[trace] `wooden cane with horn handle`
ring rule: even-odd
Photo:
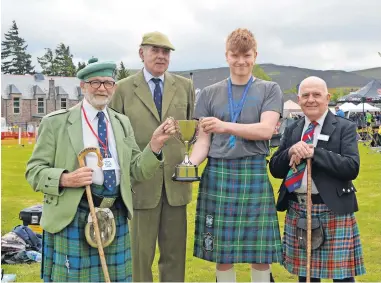
[[[312,190],[311,163],[311,159],[307,157],[307,249],[306,278],[306,282],[310,283],[311,273],[311,266],[312,234],[312,216],[311,218],[312,210]],[[296,164],[294,162],[291,167],[294,173],[297,172]]]
[[[307,160],[307,265],[306,267],[307,271],[306,278],[306,282],[310,282],[311,274],[311,265],[312,233],[312,215],[311,217],[312,211],[312,189],[311,164],[311,160],[309,157]]]
[[[91,191],[90,185],[86,185],[86,193],[91,215],[93,221],[96,241],[102,268],[104,274],[105,282],[111,282],[105,257],[101,239],[100,232],[97,219]],[[80,167],[86,166],[85,161],[85,157],[88,153],[93,152],[97,154],[98,160],[98,167],[102,167],[103,163],[102,161],[103,159],[101,154],[99,148],[93,147],[87,147],[81,151],[78,155],[78,159]]]

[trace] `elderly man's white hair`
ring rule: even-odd
[[[328,94],[328,90],[326,82],[322,79],[318,77],[314,76],[311,76],[306,78],[300,83],[298,93],[299,97],[301,94],[301,90],[304,85],[310,84],[322,86],[324,89],[325,94]]]

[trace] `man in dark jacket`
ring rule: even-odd
[[[313,243],[311,269],[311,281],[320,283],[320,278],[332,278],[334,282],[354,282],[354,276],[363,275],[365,271],[359,232],[354,214],[358,209],[354,186],[352,182],[358,175],[360,163],[356,137],[356,124],[344,118],[333,115],[328,108],[330,97],[326,84],[322,79],[315,77],[307,77],[300,85],[298,99],[300,105],[305,116],[286,128],[281,144],[270,161],[270,171],[274,177],[283,179],[277,204],[277,211],[287,211],[286,215],[284,233],[284,252],[283,265],[289,272],[299,276],[299,282],[306,281],[306,257],[305,238],[303,232],[306,228],[306,196],[307,188],[306,159],[311,157],[312,171],[312,203]],[[296,170],[292,170],[292,165],[296,165]]]

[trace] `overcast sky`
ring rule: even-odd
[[[1,0],[1,26],[2,36],[10,28],[12,20],[16,20],[20,34],[28,43],[28,51],[33,57],[33,62],[37,65],[36,57],[44,55],[44,48],[54,48],[61,42],[70,46],[75,62],[85,61],[92,56],[105,60],[124,61],[126,68],[140,68],[142,64],[138,56],[138,49],[143,33],[158,30],[168,35],[176,50],[171,55],[170,70],[184,70],[222,67],[226,66],[224,54],[226,37],[233,30],[239,27],[249,28],[255,35],[258,42],[258,63],[270,63],[325,70],[330,69],[354,70],[381,66],[381,58],[378,54],[381,49],[381,0],[269,0],[265,1],[241,0],[183,0],[163,1],[142,0],[138,1],[116,0]]]

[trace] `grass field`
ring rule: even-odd
[[[367,274],[356,279],[361,282],[370,282],[381,281],[381,164],[381,154],[376,154],[364,146],[360,144],[361,164],[360,174],[355,182],[360,207],[360,211],[356,214],[360,229],[366,264]],[[2,142],[2,167],[1,234],[8,232],[21,222],[18,218],[19,210],[42,202],[42,194],[33,192],[25,180],[24,175],[26,163],[34,147],[26,143],[24,147],[12,144],[14,141],[7,141]],[[215,265],[193,257],[193,238],[197,188],[195,183],[193,202],[188,207],[188,239],[186,269],[186,282],[215,282]],[[6,273],[17,273],[17,282],[40,282],[40,265],[36,263],[28,265],[2,265]],[[296,282],[296,277],[289,274],[278,264],[274,264],[272,268],[275,280],[279,282],[290,281]],[[237,281],[242,282],[250,281],[250,271],[248,265],[237,265]],[[280,184],[280,180],[270,179],[276,191]],[[154,265],[155,280],[157,281],[157,267],[158,253]],[[284,213],[280,213],[281,232],[283,228]]]

